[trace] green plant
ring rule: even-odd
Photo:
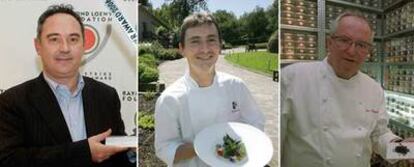
[[[138,54],[139,55],[146,53],[151,53],[151,45],[153,44],[149,43],[139,43],[138,48],[139,49]]]
[[[139,71],[138,75],[139,79],[139,83],[148,83],[152,82],[157,81],[159,77],[159,73],[157,68],[153,68],[149,66],[144,63],[140,63],[139,66]]]
[[[139,55],[146,53],[152,54],[157,56],[159,51],[164,49],[162,45],[157,41],[151,41],[153,42],[145,43],[140,43],[139,46]]]
[[[168,29],[167,29],[163,26],[158,26],[155,30],[155,34],[158,36],[166,36],[168,33]]]
[[[141,114],[139,114],[138,123],[138,127],[145,129],[154,129],[154,118],[153,114],[149,113],[142,112],[138,112]]]
[[[179,54],[177,49],[164,49],[160,50],[156,56],[156,58],[157,58],[161,60],[172,60],[176,59],[181,58],[181,55]]]
[[[156,92],[152,91],[148,91],[144,93],[143,96],[144,100],[148,101],[153,100],[156,96]]]
[[[278,31],[275,31],[271,36],[268,41],[267,48],[270,53],[277,53],[278,51]]]
[[[148,43],[141,43],[139,47],[139,57],[140,57],[146,54],[150,54],[154,56],[156,59],[161,60],[172,60],[176,59],[181,58],[181,55],[179,54],[177,49],[165,49],[159,42],[155,41],[154,42]]]
[[[156,68],[157,66],[157,61],[154,55],[149,53],[145,53],[143,54],[140,56],[139,56],[138,60],[140,64],[142,63],[147,65],[148,66],[153,67],[151,68]]]

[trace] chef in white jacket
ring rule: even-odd
[[[281,127],[282,167],[370,167],[370,159],[373,151],[385,158],[387,144],[400,138],[395,135],[387,128],[388,118],[385,108],[384,93],[382,87],[367,75],[358,70],[371,51],[374,33],[365,17],[359,13],[346,11],[336,19],[331,27],[331,32],[327,40],[328,57],[320,62],[294,64],[282,69],[281,90]]]
[[[194,13],[185,19],[181,28],[181,38],[179,46],[180,53],[187,59],[188,65],[188,71],[179,79],[165,90],[157,100],[155,111],[155,143],[156,155],[169,166],[201,167],[207,165],[198,158],[194,150],[193,141],[198,132],[205,128],[214,124],[233,121],[241,122],[249,124],[263,130],[264,126],[264,117],[252,97],[249,91],[242,80],[231,75],[215,71],[215,64],[221,51],[221,38],[219,28],[212,15],[205,13]]]

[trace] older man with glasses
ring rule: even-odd
[[[359,71],[360,67],[371,52],[374,33],[366,18],[358,12],[348,11],[341,14],[332,24],[330,34],[327,40],[328,55],[323,61],[308,63],[297,63],[282,69],[281,90],[281,130],[282,166],[291,167],[322,167],[326,166],[333,167],[365,167],[370,166],[371,154],[375,152],[385,158],[387,145],[400,139],[387,128],[388,116],[385,110],[384,92],[381,86],[367,75]]]

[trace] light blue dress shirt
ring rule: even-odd
[[[56,97],[64,117],[67,126],[70,132],[71,137],[73,142],[85,139],[87,138],[85,123],[82,96],[82,91],[84,86],[84,82],[83,77],[79,74],[76,90],[72,94],[68,87],[64,85],[58,83],[49,78],[43,72],[43,75],[46,81],[51,88]],[[131,163],[136,163],[136,153],[132,151],[128,151],[127,154],[128,158]]]
[[[82,98],[82,90],[84,86],[84,81],[82,76],[78,73],[78,80],[76,90],[72,93],[69,88],[65,85],[60,84],[47,77],[43,72],[43,75],[46,81],[51,88],[58,102],[71,136],[73,142],[85,139],[87,138],[86,131],[84,115],[83,103]]]

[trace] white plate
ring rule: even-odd
[[[252,126],[245,124],[232,122],[226,123],[216,124],[206,128],[199,132],[195,138],[194,143],[195,150],[199,158],[211,166],[230,167],[240,166],[247,167],[253,167],[264,166],[271,160],[273,153],[273,148],[272,143],[270,139],[265,133],[258,129]],[[242,161],[233,163],[226,159],[221,157],[216,154],[216,144],[223,144],[223,138],[226,134],[235,139],[240,140],[244,143],[246,150],[247,155]]]
[[[386,155],[387,159],[399,160],[402,159],[413,159],[414,157],[414,143],[412,142],[403,142],[399,143],[393,142],[394,143],[389,143],[387,146],[387,153]],[[406,153],[405,154],[396,152],[396,149],[398,146],[403,147],[407,149],[408,149]]]
[[[125,147],[136,148],[138,144],[137,137],[135,136],[109,136],[111,137],[107,137],[105,143],[107,145],[122,147]]]

